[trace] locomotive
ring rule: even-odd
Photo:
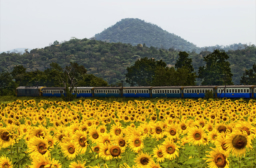
[[[141,97],[150,98],[165,98],[163,97],[170,98],[204,98],[207,91],[211,92],[215,98],[254,98],[254,93],[256,93],[256,88],[254,88],[256,85],[211,85],[206,85],[202,86],[144,86],[122,87],[74,87],[72,94],[77,93],[77,98],[84,97],[126,97],[137,98]],[[20,86],[16,88],[16,96],[30,96],[57,97],[61,97],[61,94],[66,95],[66,87],[54,87],[36,86],[28,87],[24,86]]]

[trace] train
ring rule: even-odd
[[[206,85],[202,86],[142,86],[120,87],[74,87],[72,94],[77,93],[77,98],[84,97],[113,97],[136,98],[205,98],[207,91],[213,94],[214,99],[215,98],[254,98],[254,94],[256,91],[255,85],[210,85]],[[61,93],[66,96],[66,87],[56,87],[34,86],[29,87],[25,86],[20,86],[16,88],[16,94],[18,97],[23,96],[36,97],[40,96],[45,97],[61,97]]]

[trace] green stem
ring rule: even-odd
[[[95,159],[95,155],[94,152],[91,147],[89,143],[89,146],[94,156],[94,160]]]
[[[239,168],[241,168],[241,157],[239,155]]]

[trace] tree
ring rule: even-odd
[[[56,39],[53,44],[54,45],[58,45],[59,43]]]
[[[165,67],[167,65],[162,60],[158,61],[156,61],[153,59],[149,59],[146,57],[136,61],[134,66],[128,67],[127,68],[127,72],[129,72],[125,75],[126,77],[126,82],[133,86],[137,84],[139,86],[150,86],[151,82],[152,84],[153,77],[155,73],[156,67],[163,66],[161,67]]]
[[[66,90],[66,95],[65,97],[62,93],[61,96],[61,98],[65,101],[73,101],[75,98],[76,100],[77,94],[76,92],[73,96],[72,92],[74,88],[74,87],[69,88],[68,76],[66,74],[65,77],[66,85],[65,92]]]
[[[255,85],[256,83],[256,64],[254,64],[252,68],[253,69],[245,70],[245,72],[243,74],[242,78],[241,76],[240,84],[249,85]]]
[[[198,74],[200,75],[197,77],[203,79],[202,85],[224,85],[225,83],[228,85],[233,85],[232,80],[232,78],[233,74],[231,73],[230,64],[228,61],[226,61],[229,57],[224,51],[220,52],[219,50],[215,50],[214,52],[204,57],[204,61],[206,62],[206,67],[199,67]],[[223,78],[222,74],[226,74],[227,79],[225,80],[223,80]]]
[[[2,71],[2,73],[0,73],[0,96],[9,95],[15,95],[16,88],[19,86],[13,81],[13,79],[11,73],[10,73],[7,71]]]
[[[95,76],[92,74],[85,74],[83,77],[83,79],[79,80],[77,86],[95,86],[93,87],[102,86],[108,86],[108,83],[101,78],[99,78]]]
[[[15,80],[19,85],[20,83],[23,79],[26,72],[26,68],[24,67],[22,66],[24,65],[17,65],[19,66],[15,66],[12,71],[11,74],[13,78],[14,80],[15,78]]]
[[[186,82],[182,85],[190,86],[188,85],[195,85],[196,78],[197,76],[195,72],[193,74],[194,69],[192,63],[192,59],[187,57],[189,57],[189,54],[185,52],[179,52],[179,57],[175,64],[175,68],[179,69],[180,68],[184,68],[188,69],[188,72],[190,72],[186,78]],[[181,73],[183,71],[185,70],[181,70]],[[176,71],[179,72],[180,72],[180,71]]]

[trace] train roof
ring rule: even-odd
[[[216,85],[205,85],[201,86],[181,86],[184,88],[214,88],[218,86]]]
[[[93,89],[95,87],[73,87],[76,89]],[[69,88],[71,88],[70,86]]]
[[[182,88],[182,86],[153,86],[152,89],[178,89]]]
[[[134,86],[130,87],[123,87],[123,89],[149,89],[153,87],[151,86]]]
[[[123,87],[94,87],[94,89],[121,89]]]
[[[45,86],[20,86],[15,89],[39,89]]]
[[[216,86],[219,88],[226,88],[224,87],[229,88],[246,88],[255,87],[256,85],[225,85],[227,86],[223,85]]]
[[[62,90],[66,88],[64,87],[47,87],[40,89],[43,90],[60,90],[61,89]]]

